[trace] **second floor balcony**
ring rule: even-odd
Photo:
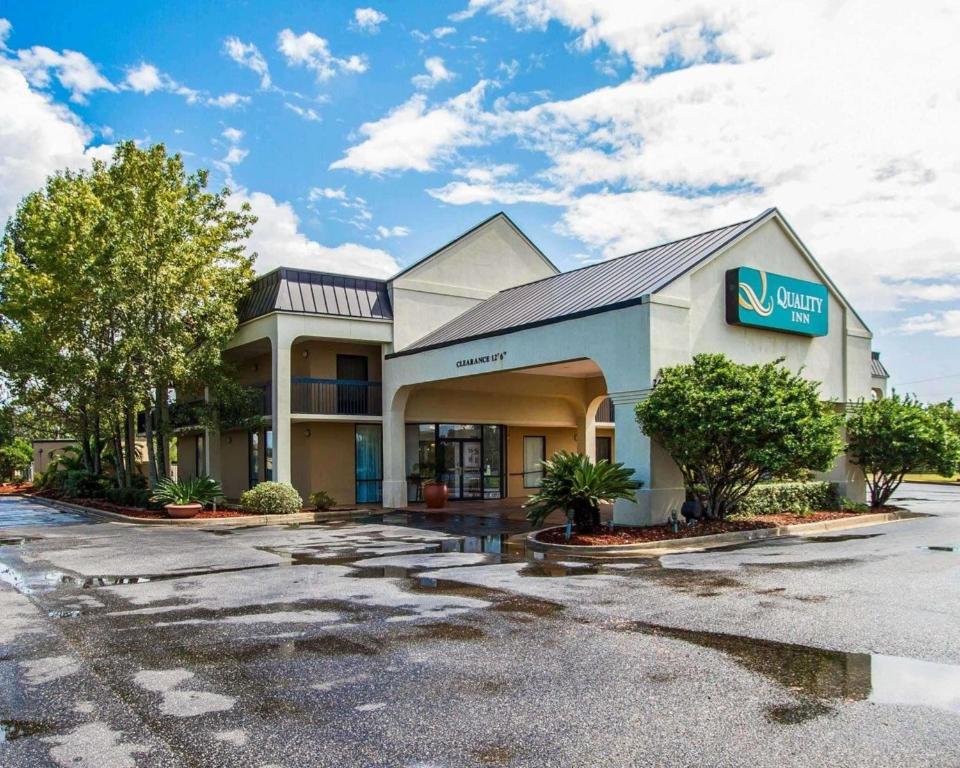
[[[382,416],[382,382],[342,379],[326,379],[307,377],[292,377],[291,382],[291,412],[297,414],[363,416]]]

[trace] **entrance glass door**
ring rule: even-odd
[[[483,497],[482,480],[482,443],[478,440],[465,440],[460,443],[461,451],[461,461],[463,469],[461,497],[465,499],[477,499]]]
[[[439,442],[440,473],[443,483],[447,486],[449,498],[457,499],[461,498],[462,490],[463,471],[460,444],[459,440],[444,440]]]

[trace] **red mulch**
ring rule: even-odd
[[[569,540],[564,539],[564,528],[550,529],[537,534],[537,539],[546,543],[565,544],[588,546],[605,546],[681,539],[730,532],[771,528],[802,523],[810,523],[852,517],[875,512],[892,511],[893,507],[865,512],[820,511],[804,515],[796,515],[787,513],[760,515],[747,519],[702,521],[691,527],[684,527],[682,521],[679,531],[674,533],[671,525],[644,527],[618,527],[613,530],[587,534],[574,533]]]
[[[33,488],[32,483],[27,482],[25,483],[0,484],[0,496],[5,495],[17,495],[29,492]]]
[[[164,511],[135,507],[128,507],[111,503],[98,499],[67,499],[52,491],[40,491],[36,495],[49,498],[61,500],[78,505],[140,519],[171,519]],[[191,519],[241,518],[252,516],[238,510],[220,508],[216,510],[204,509]]]

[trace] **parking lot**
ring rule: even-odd
[[[191,530],[98,523],[15,498],[0,502],[0,766],[431,766],[889,766],[956,766],[960,761],[960,488],[905,485],[897,503],[928,516],[882,525],[658,558],[599,562],[535,560],[507,546],[506,535],[487,519],[456,518],[440,527],[422,512],[312,525]]]

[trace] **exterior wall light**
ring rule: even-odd
[[[305,435],[308,439],[311,435],[311,431],[308,427],[306,430],[305,428]]]
[[[308,358],[309,356],[309,350],[305,349],[304,349],[302,353],[302,357],[304,358]]]

